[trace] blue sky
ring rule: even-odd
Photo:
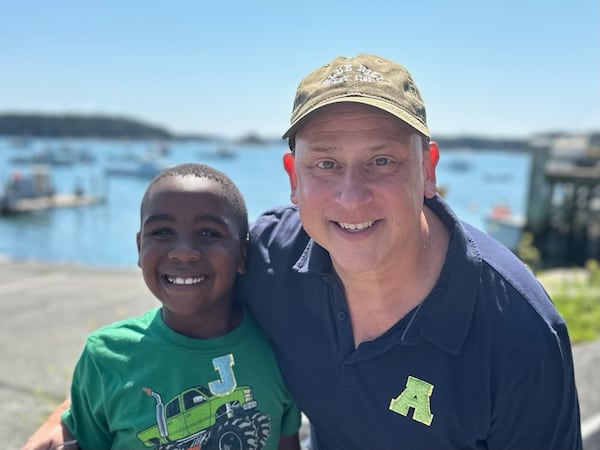
[[[241,1],[23,0],[0,0],[0,112],[98,113],[135,118],[179,132],[214,133],[235,137],[251,132],[277,137],[286,128],[296,87],[302,76],[339,55],[350,56],[365,51],[398,61],[410,70],[426,102],[429,126],[434,136],[466,134],[505,137],[521,137],[552,130],[579,132],[600,129],[600,2],[596,0],[505,0],[496,2],[435,0],[407,1],[393,0],[299,1]]]

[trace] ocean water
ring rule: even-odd
[[[25,145],[0,136],[0,179],[3,185],[16,172],[28,172],[28,164],[13,162],[15,157],[27,155],[46,149],[55,149],[66,146],[72,149],[85,151],[95,157],[95,161],[64,166],[53,166],[50,173],[57,193],[71,193],[79,186],[88,194],[103,195],[106,201],[102,204],[78,208],[57,209],[13,216],[0,216],[0,254],[13,259],[25,259],[61,262],[72,262],[95,266],[114,267],[135,266],[137,262],[135,235],[139,226],[139,203],[150,178],[124,175],[107,175],[106,169],[116,164],[127,164],[126,158],[154,151],[158,143],[150,141],[61,140],[45,139],[32,140]],[[484,230],[486,214],[497,204],[507,204],[516,215],[525,213],[530,164],[529,155],[495,150],[442,150],[437,172],[437,183],[445,192],[445,196],[460,218]],[[235,153],[233,158],[220,158],[216,157],[217,143],[197,142],[167,142],[168,153],[162,157],[167,163],[200,162],[209,164],[225,172],[238,186],[245,196],[251,221],[268,208],[289,202],[289,184],[280,160],[287,149],[284,141],[267,146],[241,146],[233,148]]]

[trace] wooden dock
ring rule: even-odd
[[[535,239],[535,246],[540,250],[543,261],[547,264],[566,264],[583,265],[587,259],[600,259],[600,150],[588,141],[577,147],[558,147],[548,143],[530,148],[532,160],[525,230],[531,232]]]
[[[30,198],[24,198],[14,201],[9,208],[0,208],[0,215],[19,214],[61,208],[70,208],[88,206],[104,203],[105,199],[101,196],[70,194],[53,194],[55,195]]]

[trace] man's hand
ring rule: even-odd
[[[21,450],[54,450],[58,449],[65,450],[75,450],[79,448],[74,438],[68,430],[62,423],[61,418],[62,412],[66,410],[70,405],[70,399],[67,399],[56,408],[56,409],[25,443]]]

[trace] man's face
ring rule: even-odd
[[[295,137],[295,176],[290,176],[292,188],[291,200],[298,205],[303,226],[314,240],[330,252],[336,271],[357,275],[385,271],[398,266],[404,250],[414,249],[421,233],[423,200],[424,196],[430,197],[435,194],[435,164],[423,148],[421,137],[402,122],[383,111],[363,105],[347,103],[326,107],[316,113],[300,128]]]

